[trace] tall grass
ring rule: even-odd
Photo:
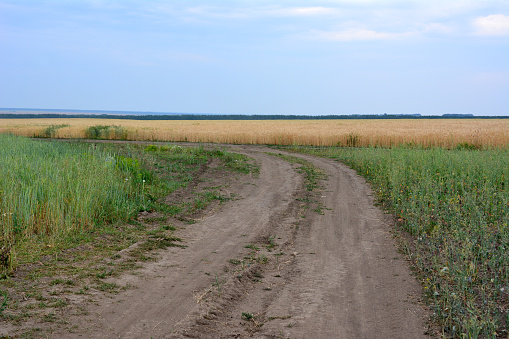
[[[126,220],[137,211],[139,191],[133,183],[132,174],[129,170],[119,168],[116,157],[87,145],[80,146],[63,143],[33,141],[26,138],[0,134],[0,255],[3,259],[0,266],[12,266],[16,256],[16,252],[21,243],[37,238],[51,246],[57,245],[59,241],[74,233],[84,231],[105,223]]]
[[[406,230],[415,237],[409,248],[412,259],[422,275],[422,281],[435,318],[441,324],[445,334],[454,337],[483,338],[508,337],[509,319],[509,150],[480,151],[432,149],[428,150],[400,148],[390,149],[349,149],[327,148],[308,152],[341,160],[355,169],[372,183],[382,202],[392,210]]]

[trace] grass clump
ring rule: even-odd
[[[291,163],[299,164],[302,166],[298,168],[298,172],[304,174],[305,178],[306,190],[309,192],[313,191],[319,187],[320,187],[319,181],[326,179],[325,173],[321,170],[313,165],[312,163],[300,158],[288,155],[271,153],[266,153],[266,154],[279,157]]]
[[[391,149],[347,149],[329,148],[301,151],[334,158],[345,162],[370,181],[384,206],[396,215],[401,225],[414,237],[409,244],[408,251],[421,276],[424,289],[435,319],[442,327],[444,335],[451,337],[490,338],[508,335],[509,323],[509,150],[474,150],[467,144],[456,150],[395,148]]]
[[[115,166],[119,171],[130,173],[132,178],[136,184],[147,183],[152,182],[153,178],[153,173],[141,166],[140,162],[139,160],[119,155],[115,158],[116,164],[115,162]]]
[[[242,174],[252,173],[256,175],[259,171],[259,167],[252,163],[251,159],[246,156],[215,149],[209,150],[202,146],[194,147],[184,147],[177,145],[167,145],[161,146],[149,145],[142,148],[145,153],[141,154],[136,148],[126,149],[125,154],[135,154],[142,168],[150,168],[154,174],[153,180],[144,186],[147,196],[152,197],[152,201],[147,205],[147,209],[154,209],[166,215],[174,216],[193,213],[206,207],[213,201],[224,202],[232,198],[221,194],[217,187],[207,188],[195,193],[195,197],[190,202],[182,203],[161,203],[161,199],[179,189],[184,189],[202,172],[206,170],[209,162],[215,159],[219,160],[219,170],[225,170]]]
[[[254,315],[252,313],[246,312],[242,312],[241,317],[243,320],[247,320],[248,321],[254,319]]]
[[[234,153],[224,152],[220,150],[216,150],[211,152],[213,156],[219,157],[222,159],[224,167],[232,171],[241,173],[246,174],[250,173],[259,174],[259,167],[251,163],[250,159],[246,156],[240,154]]]

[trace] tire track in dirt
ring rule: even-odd
[[[303,208],[303,204],[295,199],[305,197],[302,175],[296,172],[297,166],[263,152],[280,153],[260,146],[229,146],[231,150],[251,156],[261,165],[259,178],[245,184],[240,193],[242,199],[231,202],[221,210],[188,227],[177,235],[186,241],[187,248],[162,252],[159,262],[147,264],[138,276],[129,276],[129,283],[136,287],[116,296],[103,298],[94,306],[89,307],[90,315],[80,318],[80,331],[72,334],[66,333],[56,337],[125,338],[245,338],[425,338],[427,312],[417,302],[422,290],[397,250],[391,232],[391,218],[375,207],[371,191],[363,179],[346,166],[332,160],[292,154],[311,162],[326,172],[328,179],[323,182],[324,188],[316,196],[327,209],[321,214]],[[264,252],[269,258],[268,263],[255,265],[239,272],[227,264],[230,259],[245,257],[247,250],[243,247],[249,243],[263,244],[272,235],[277,236],[277,249],[282,255],[274,259],[273,253]],[[242,319],[242,313],[254,315],[252,319]]]
[[[306,218],[294,224],[295,230],[291,236],[287,225],[276,225],[272,232],[286,235],[288,241],[281,243],[281,251],[294,253],[281,265],[266,265],[259,268],[264,271],[263,282],[237,283],[231,287],[232,294],[224,297],[225,302],[210,303],[209,311],[195,316],[195,322],[181,323],[181,330],[171,338],[242,338],[246,337],[263,338],[425,338],[427,313],[424,307],[418,304],[422,289],[411,273],[402,255],[397,252],[395,241],[391,233],[393,219],[375,207],[372,193],[364,180],[348,167],[332,160],[302,155],[290,154],[309,161],[326,172],[328,177],[321,192],[316,196],[326,208],[324,215],[308,210],[305,214]],[[245,314],[252,315],[252,319],[242,319]],[[266,149],[270,152],[285,153]]]
[[[145,264],[139,275],[125,277],[128,283],[134,287],[116,296],[102,298],[96,305],[89,306],[89,315],[80,319],[80,328],[85,328],[75,333],[63,333],[55,337],[69,338],[74,337],[105,338],[161,338],[173,332],[175,324],[199,308],[196,301],[197,297],[208,290],[214,284],[216,274],[220,276],[229,259],[237,257],[245,252],[244,246],[248,243],[253,242],[271,225],[284,222],[287,215],[286,211],[295,205],[295,194],[302,188],[302,177],[296,174],[291,164],[260,153],[252,153],[252,157],[261,164],[260,176],[254,182],[245,184],[240,192],[241,199],[228,203],[227,207],[186,228],[182,233],[176,233],[186,242],[187,248],[165,251],[157,262]]]
[[[328,177],[320,199],[328,209],[323,215],[315,215],[311,223],[298,234],[295,247],[299,254],[296,259],[295,270],[300,274],[289,283],[278,297],[267,309],[267,315],[288,313],[292,317],[293,325],[279,330],[283,337],[300,338],[423,338],[427,329],[424,323],[426,316],[424,308],[416,303],[421,293],[421,287],[412,275],[401,254],[397,252],[394,239],[391,234],[392,219],[375,207],[372,193],[363,178],[346,166],[335,161],[308,156],[297,155],[327,171]],[[269,334],[276,329],[268,326],[260,332]]]

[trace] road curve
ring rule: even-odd
[[[298,234],[295,246],[297,252],[303,254],[297,257],[295,270],[300,274],[289,283],[270,307],[274,309],[287,309],[295,324],[284,332],[285,337],[296,338],[424,338],[426,313],[422,306],[416,304],[422,289],[412,275],[402,255],[397,252],[394,239],[391,233],[391,219],[375,206],[372,193],[365,181],[351,169],[336,161],[308,156],[298,155],[327,172],[328,178],[320,198],[328,210],[322,215],[315,215],[310,225]]]
[[[129,283],[135,287],[116,296],[104,297],[95,304],[87,306],[88,315],[79,318],[75,333],[55,333],[55,337],[124,338],[178,338],[183,337],[216,338],[425,338],[426,310],[416,302],[421,294],[420,286],[411,274],[406,261],[397,251],[391,232],[391,219],[375,207],[371,191],[363,179],[346,166],[336,161],[303,155],[293,155],[311,162],[328,176],[317,196],[325,208],[322,215],[305,208],[301,199],[305,193],[302,174],[297,172],[296,165],[265,153],[285,153],[258,146],[229,146],[232,150],[252,156],[261,165],[260,176],[245,182],[238,193],[242,198],[228,203],[224,208],[206,217],[177,234],[186,241],[187,248],[164,251],[157,262],[148,264],[135,276],[130,277]],[[230,259],[246,256],[246,244],[261,243],[271,235],[277,236],[276,247],[282,254],[275,263],[272,253],[265,253],[270,260],[267,265],[256,265],[255,275],[261,279],[242,280],[239,275],[225,273]],[[214,284],[218,290],[213,302],[199,304],[200,296],[212,293]],[[254,319],[245,319],[245,311],[252,311]],[[225,289],[219,294],[218,276]]]

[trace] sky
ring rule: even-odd
[[[174,0],[0,0],[0,107],[231,114],[274,114],[319,115],[342,114],[407,114],[440,115],[444,114],[509,115],[509,0],[286,0],[276,1],[254,0]]]

